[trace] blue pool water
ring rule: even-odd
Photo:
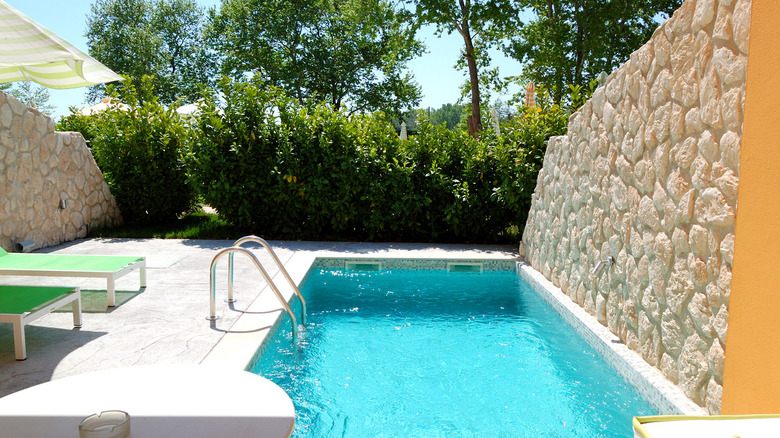
[[[289,394],[297,409],[295,437],[632,437],[631,416],[657,413],[514,272],[450,273],[443,271],[402,270],[365,272],[326,269],[313,271],[302,290],[309,308],[308,323],[293,346],[288,320],[283,324],[252,371],[273,380]]]

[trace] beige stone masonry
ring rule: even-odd
[[[34,239],[36,248],[44,247],[86,236],[88,227],[118,225],[123,219],[97,165],[81,133],[56,132],[52,118],[23,104],[13,97],[0,92],[0,206],[0,247],[11,252],[17,243]]]
[[[614,71],[586,104],[570,118],[567,136],[550,139],[520,249],[526,260],[676,384],[694,401],[716,415],[720,410],[730,287],[747,59],[751,0],[687,0],[624,65]],[[593,276],[590,272],[599,260],[614,256],[616,263]]]

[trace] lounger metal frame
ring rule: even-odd
[[[78,277],[105,278],[107,282],[107,307],[114,307],[116,303],[115,296],[115,281],[120,278],[136,269],[140,269],[140,287],[145,288],[147,284],[146,275],[146,259],[144,256],[142,260],[129,264],[119,270],[111,272],[100,271],[60,270],[30,269],[6,269],[0,268],[0,274],[5,275],[36,276],[65,277]]]
[[[74,287],[68,292],[41,305],[29,311],[20,314],[0,313],[0,323],[13,323],[15,354],[16,360],[25,360],[27,356],[26,351],[25,326],[26,325],[55,310],[60,308],[69,303],[72,303],[73,317],[74,327],[81,327],[82,323],[81,293],[79,287]],[[21,289],[25,286],[19,286]]]

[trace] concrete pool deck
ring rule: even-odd
[[[70,312],[56,311],[27,326],[27,360],[15,361],[11,324],[0,324],[0,397],[48,381],[89,372],[138,365],[163,364],[209,364],[241,369],[255,352],[245,345],[254,345],[269,327],[268,320],[277,314],[266,308],[279,309],[270,292],[261,293],[266,283],[247,257],[235,256],[235,296],[239,301],[230,306],[223,301],[227,294],[227,256],[217,266],[217,314],[221,318],[212,324],[204,318],[209,314],[209,267],[214,256],[221,250],[230,246],[231,240],[83,239],[37,251],[46,253],[145,256],[147,260],[147,287],[141,290],[138,275],[128,275],[117,280],[117,305],[111,309],[106,306],[105,281],[101,279],[24,277],[0,276],[0,284],[27,284],[80,286],[82,290],[83,327],[74,329]],[[415,244],[397,243],[288,242],[272,241],[271,246],[296,282],[302,278],[315,258],[371,258],[481,260],[518,260],[516,246]],[[272,277],[279,272],[270,257],[258,245],[248,244]],[[287,283],[280,275],[275,283],[284,291]]]

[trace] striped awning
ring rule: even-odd
[[[115,81],[121,81],[123,78],[44,27],[34,21],[4,2],[0,0],[0,83],[20,81],[32,81],[47,87],[57,89],[77,88]]]

